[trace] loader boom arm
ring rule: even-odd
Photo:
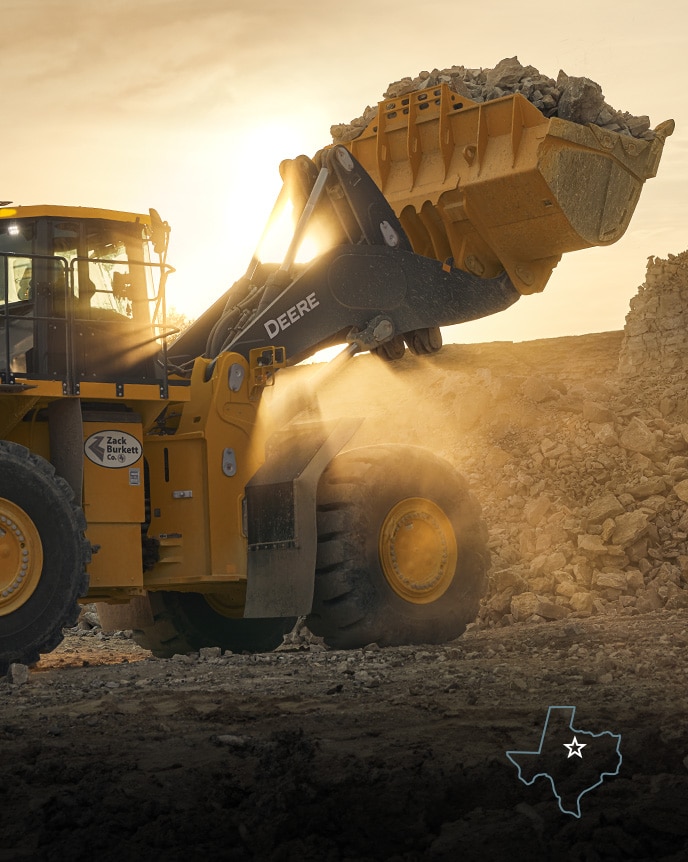
[[[226,349],[248,357],[251,350],[275,344],[285,347],[288,363],[297,363],[328,345],[354,341],[363,349],[373,349],[403,334],[468,321],[505,309],[520,297],[505,272],[491,279],[483,279],[438,260],[417,254],[389,203],[363,167],[343,146],[337,146],[320,153],[321,166],[303,156],[282,166],[293,189],[298,184],[292,174],[297,173],[306,199],[303,208],[310,229],[329,238],[329,248],[305,265],[293,264],[293,249],[288,250],[286,265],[256,265],[175,342],[170,355],[179,363],[202,352],[214,358]],[[297,224],[295,236],[306,229]]]

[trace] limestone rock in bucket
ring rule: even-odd
[[[604,99],[601,87],[593,81],[584,77],[569,78],[559,100],[558,117],[580,124],[595,123],[604,105]],[[610,115],[608,122],[612,120],[612,115]]]
[[[501,60],[493,69],[472,69],[457,65],[440,70],[422,71],[414,77],[406,76],[388,86],[381,99],[397,99],[428,87],[446,84],[453,92],[477,102],[483,102],[519,92],[548,118],[557,116],[581,124],[593,123],[607,130],[638,138],[651,139],[655,137],[648,116],[635,116],[629,112],[616,110],[605,102],[601,86],[587,77],[571,76],[560,70],[556,80],[540,72],[533,65],[522,65],[517,56]],[[354,140],[376,116],[376,108],[367,107],[360,116],[350,122],[333,125],[330,131],[335,144]]]
[[[516,56],[511,58],[506,58],[501,61],[492,69],[487,72],[486,79],[486,84],[490,87],[499,87],[503,89],[514,87],[528,74],[538,74],[536,69],[531,66],[526,70]]]

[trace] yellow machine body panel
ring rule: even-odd
[[[154,438],[146,441],[146,454],[150,473],[151,495],[151,521],[149,535],[159,543],[159,559],[154,569],[146,574],[146,586],[163,586],[182,581],[197,581],[208,573],[208,544],[209,536],[205,442],[201,434],[193,438],[186,437]]]
[[[86,534],[88,539],[98,550],[93,556],[89,568],[91,590],[97,592],[105,587],[120,586],[142,586],[141,547],[141,525],[145,519],[143,433],[140,417],[135,414],[115,414],[111,417],[85,412],[84,417],[84,450],[83,507],[88,526]]]
[[[122,590],[140,590],[143,584],[143,578],[141,564],[141,527],[139,523],[114,522],[108,523],[90,522],[86,534],[87,539],[96,550],[88,567],[89,579],[88,601],[110,595],[113,590],[119,595]]]
[[[145,440],[145,450],[150,472],[151,518],[148,535],[159,543],[159,562],[145,576],[145,586],[159,589],[185,583],[210,592],[223,585],[245,583],[247,564],[247,542],[242,509],[246,485],[264,458],[264,434],[258,417],[260,401],[250,399],[250,379],[248,363],[243,357],[229,353],[220,356],[210,380],[204,380],[208,362],[202,359],[196,361],[190,386],[191,400],[184,405],[178,427],[173,435],[149,434]]]
[[[380,102],[377,116],[357,139],[345,144],[374,180],[394,209],[417,253],[442,260],[452,257],[455,266],[479,276],[493,277],[505,268],[517,290],[526,295],[542,290],[563,253],[617,241],[627,229],[645,180],[656,174],[665,138],[673,132],[673,120],[660,125],[653,140],[638,139],[556,118],[548,119],[519,93],[479,104],[457,94],[444,85]]]
[[[82,505],[87,524],[86,537],[95,550],[88,566],[91,598],[125,594],[130,591],[139,592],[143,585],[142,554],[142,525],[146,521],[144,433],[169,401],[160,398],[159,386],[148,384],[126,384],[121,387],[123,397],[115,398],[115,383],[94,382],[81,385],[82,398],[77,399],[83,410],[83,486]],[[22,392],[22,386],[8,387],[0,402],[0,424],[5,438],[21,444],[49,461],[59,462],[60,457],[51,438],[47,417],[53,403],[60,402],[61,383],[35,379],[28,383]],[[172,385],[176,410],[190,397],[189,386]]]

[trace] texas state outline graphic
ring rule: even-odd
[[[622,762],[622,756],[620,751],[621,735],[605,731],[595,733],[577,728],[573,724],[576,706],[549,706],[537,751],[521,751],[511,750],[506,752],[508,759],[517,767],[519,779],[527,785],[532,785],[537,778],[544,777],[550,781],[554,795],[562,812],[581,818],[581,798],[598,786],[607,778],[618,775]]]

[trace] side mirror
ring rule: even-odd
[[[168,223],[162,220],[157,210],[150,208],[151,224],[151,238],[154,250],[157,254],[162,255],[166,254],[171,229]]]

